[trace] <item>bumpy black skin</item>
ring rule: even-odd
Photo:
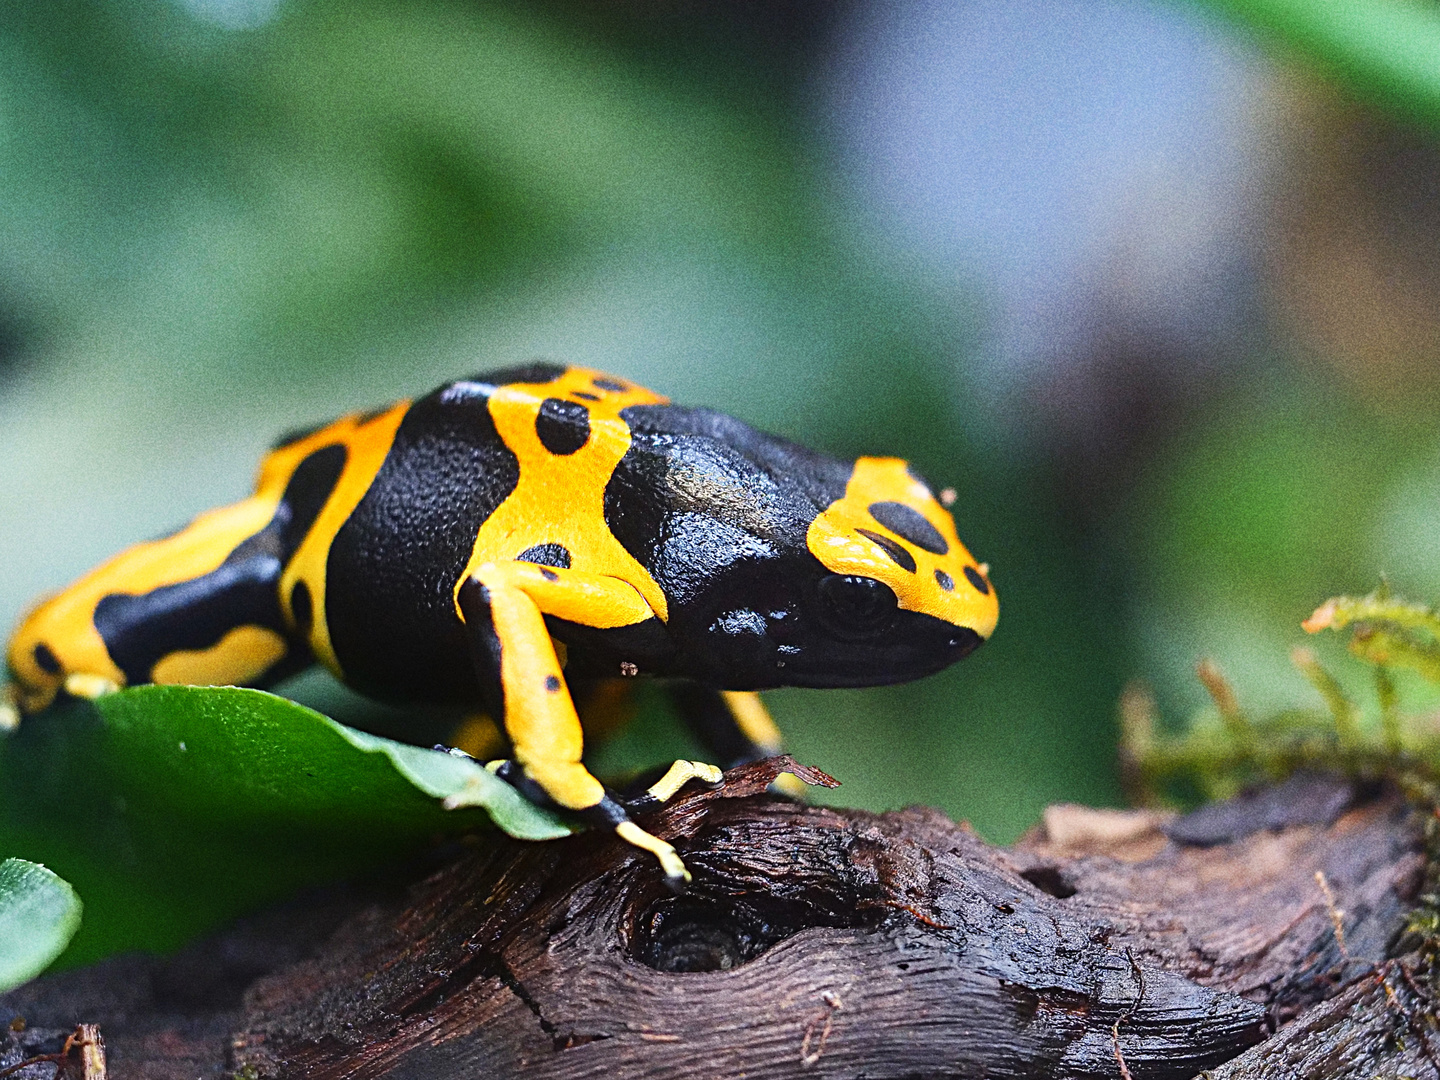
[[[882,633],[863,634],[825,615],[826,605],[816,592],[820,580],[832,575],[806,547],[806,532],[816,515],[844,494],[849,465],[754,429],[740,421],[710,410],[663,405],[631,407],[623,413],[635,440],[606,488],[606,521],[615,536],[658,581],[672,604],[668,629],[675,652],[656,661],[656,672],[684,676],[726,689],[751,690],[782,686],[839,687],[903,682],[939,671],[974,650],[982,641],[976,632],[920,613],[897,610]]]
[[[569,648],[567,675],[615,676],[626,661],[645,674],[686,677],[720,689],[747,690],[787,685],[826,687],[904,682],[942,669],[979,646],[977,633],[916,612],[897,611],[882,633],[856,634],[840,620],[828,619],[815,588],[829,573],[806,547],[806,531],[818,513],[843,495],[851,466],[772,436],[715,411],[667,405],[641,405],[622,411],[634,441],[605,488],[605,526],[661,586],[669,602],[668,624],[656,619],[617,629],[597,629],[546,617],[551,634]],[[354,687],[382,699],[474,702],[480,694],[465,628],[455,612],[453,589],[466,564],[478,528],[516,487],[520,463],[494,429],[483,394],[455,392],[454,387],[552,380],[564,369],[536,365],[451,384],[416,402],[402,422],[382,469],[330,548],[326,613],[337,658]],[[537,552],[529,561],[564,565],[562,553]],[[559,416],[555,437],[563,440],[565,417]]]

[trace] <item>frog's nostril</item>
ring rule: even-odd
[[[984,640],[977,632],[969,628],[959,628],[956,634],[949,639],[948,646],[957,653],[956,660],[968,655],[981,645]]]

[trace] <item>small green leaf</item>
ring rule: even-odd
[[[15,858],[0,861],[0,993],[36,977],[60,955],[80,927],[82,903],[68,883],[42,865]]]
[[[1383,585],[1365,597],[1340,596],[1329,599],[1301,624],[1303,629],[1312,634],[1324,629],[1340,630],[1357,623],[1387,623],[1408,631],[1417,631],[1433,639],[1440,639],[1440,615],[1427,605],[1412,603],[1391,595],[1388,586]]]
[[[1351,653],[1377,667],[1387,665],[1412,669],[1431,682],[1440,684],[1440,617],[1430,606],[1407,602],[1391,595],[1388,586],[1383,584],[1366,597],[1341,596],[1329,599],[1301,624],[1311,634],[1327,629],[1340,630],[1352,628]],[[1382,702],[1382,709],[1391,707]]]
[[[1414,670],[1431,683],[1440,684],[1440,644],[1421,639],[1401,628],[1383,624],[1369,624],[1355,628],[1349,648],[1353,655],[1374,665],[1383,665]]]

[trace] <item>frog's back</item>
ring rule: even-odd
[[[629,407],[622,414],[632,432],[632,444],[609,482],[606,503],[607,527],[675,600],[688,603],[738,563],[749,563],[751,574],[764,574],[766,563],[782,574],[797,560],[809,561],[805,535],[818,513],[843,495],[853,466],[756,429],[728,415],[708,409],[663,404]]]
[[[538,364],[449,383],[411,405],[373,482],[330,542],[325,567],[324,633],[332,652],[316,651],[359,690],[384,698],[472,700],[477,688],[456,597],[460,583],[485,562],[528,561],[619,576],[641,588],[647,600],[664,602],[660,590],[609,533],[603,515],[604,484],[629,447],[629,432],[620,414],[630,406],[665,401],[651,392],[590,370]]]
[[[675,406],[650,391],[587,369],[537,365],[449,383],[409,407],[383,463],[362,498],[326,546],[327,561],[312,588],[324,588],[323,614],[311,632],[317,655],[360,691],[382,698],[472,700],[477,692],[465,629],[458,613],[457,589],[483,564],[518,560],[618,577],[635,587],[654,611],[667,621],[719,574],[739,561],[806,559],[805,532],[819,511],[843,495],[851,466],[762,432],[719,412]]]
[[[6,656],[23,710],[38,711],[75,674],[101,685],[177,682],[265,685],[317,658],[356,688],[386,698],[473,700],[477,688],[454,596],[460,581],[483,561],[573,562],[632,580],[649,580],[603,527],[603,486],[630,443],[620,410],[665,399],[597,372],[538,363],[450,383],[422,398],[290,435],[277,443],[262,463],[253,496],[210,512],[170,536],[130,548],[30,612],[12,639]],[[648,599],[662,595],[650,581]]]

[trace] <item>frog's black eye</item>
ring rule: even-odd
[[[826,628],[837,636],[847,638],[861,638],[876,635],[889,628],[894,620],[898,607],[898,599],[892,589],[878,581],[868,577],[831,574],[820,579],[817,587],[820,617]]]

